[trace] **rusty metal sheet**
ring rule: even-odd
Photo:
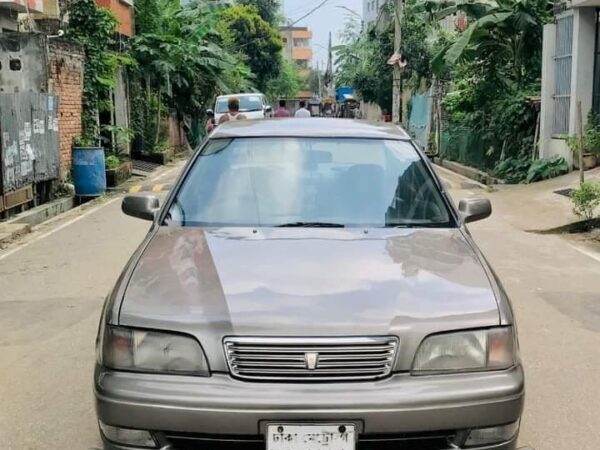
[[[41,94],[34,94],[31,96],[32,110],[32,128],[31,143],[34,153],[34,178],[35,182],[57,179],[59,175],[58,127],[58,122],[56,116],[56,108],[53,107],[57,100],[54,97]]]
[[[29,92],[9,94],[0,94],[0,193],[7,193],[16,191],[33,183],[55,179],[59,178],[59,144],[57,110],[58,99],[53,96]]]

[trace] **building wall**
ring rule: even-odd
[[[283,49],[284,57],[289,61],[293,63],[300,63],[305,64],[304,70],[309,70],[313,56],[312,43],[311,41],[313,36],[312,30],[302,27],[298,27],[288,28],[284,27],[280,29],[280,35],[283,41]]]
[[[18,25],[17,14],[9,10],[0,9],[0,33],[8,31],[18,31]]]
[[[118,32],[123,35],[131,37],[134,33],[133,12],[133,2],[125,0],[97,0],[97,4],[112,11],[119,22],[119,27]]]
[[[77,45],[62,39],[51,39],[48,46],[49,86],[49,93],[59,96],[58,114],[59,126],[59,141],[61,168],[61,178],[65,178],[70,171],[72,158],[71,149],[74,138],[81,135],[82,129],[81,115],[82,111],[83,73],[84,65],[84,53],[82,48]]]
[[[4,92],[10,93],[15,92],[46,92],[46,67],[45,38],[42,34],[20,33],[2,33],[0,37],[0,89]]]
[[[561,17],[573,14],[573,38],[571,80],[571,95],[569,103],[568,134],[574,136],[577,132],[577,106],[580,101],[582,108],[582,121],[584,127],[587,120],[587,116],[592,107],[595,25],[595,7],[575,8],[561,13]],[[539,154],[541,158],[547,158],[558,155],[563,157],[571,164],[573,156],[564,138],[553,135],[553,128],[555,112],[555,105],[554,96],[556,76],[556,64],[554,58],[556,54],[556,24],[544,25],[544,35],[542,69],[542,96],[540,126]]]

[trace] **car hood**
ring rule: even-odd
[[[495,326],[499,324],[498,304],[485,270],[470,244],[459,230],[418,229],[239,229],[213,229],[162,227],[150,240],[130,278],[120,309],[119,321],[120,325],[180,331],[196,336],[204,346],[220,352],[223,336],[242,335],[298,336],[381,335],[411,336],[417,340],[430,333],[446,330]]]

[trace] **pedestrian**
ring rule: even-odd
[[[294,116],[296,118],[311,118],[312,116],[310,112],[306,107],[306,102],[304,101],[300,101],[300,109],[297,110]]]
[[[239,98],[235,97],[230,97],[228,101],[228,112],[223,115],[219,121],[219,125],[225,123],[229,121],[234,121],[247,119],[247,117],[240,113],[239,109],[240,107],[240,102]]]
[[[205,127],[206,134],[210,134],[216,127],[216,123],[214,111],[212,109],[208,109],[210,110],[207,110],[207,114],[208,118]]]
[[[291,112],[287,109],[285,100],[280,100],[279,103],[279,107],[278,107],[273,115],[273,117],[278,118],[282,118],[291,117]]]

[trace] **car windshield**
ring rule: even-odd
[[[242,96],[238,97],[240,102],[240,111],[243,112],[260,111],[264,108],[260,96],[256,95],[251,95],[249,96]],[[228,105],[229,97],[224,97],[217,99],[215,113],[222,114],[228,112]]]
[[[240,138],[228,140],[216,140],[209,142],[194,163],[170,206],[165,224],[184,226],[231,226],[270,227],[279,226],[382,227],[413,226],[444,227],[453,226],[453,220],[437,186],[424,163],[410,142],[373,139],[296,138]]]

